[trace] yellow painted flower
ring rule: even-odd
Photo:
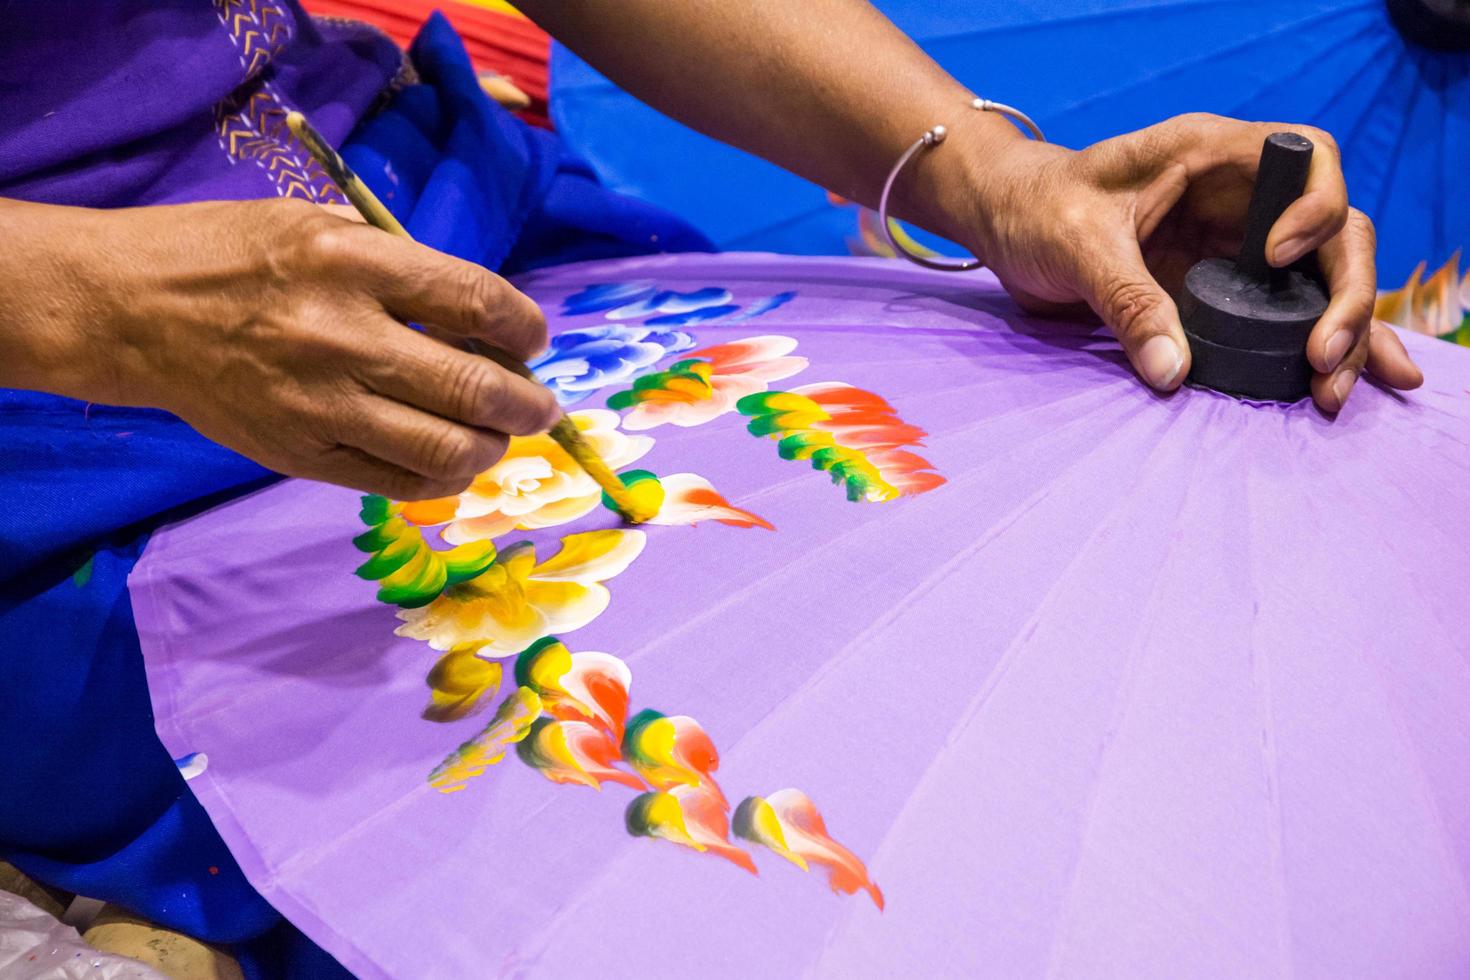
[[[518,688],[499,707],[489,723],[478,735],[463,744],[430,773],[429,784],[444,794],[462,790],[470,779],[480,776],[486,768],[499,763],[511,746],[526,737],[541,710],[540,700],[535,693],[525,688]]]
[[[451,721],[471,716],[483,708],[499,689],[502,679],[503,669],[500,663],[479,658],[475,654],[476,646],[471,644],[456,647],[439,659],[427,675],[426,682],[431,689],[431,701],[422,714],[425,719],[435,721]]]
[[[462,646],[473,647],[480,655],[505,656],[515,655],[542,637],[578,629],[593,621],[608,605],[611,595],[603,583],[621,573],[641,553],[647,538],[641,531],[610,529],[567,535],[558,554],[538,564],[534,545],[524,542],[501,550],[494,564],[475,578],[448,588],[428,606],[398,612],[402,623],[396,635],[427,641],[436,650],[449,650]]]
[[[470,487],[456,497],[402,504],[402,516],[415,524],[430,525],[448,522],[441,536],[451,543],[489,540],[512,531],[554,527],[574,521],[595,509],[601,500],[601,489],[547,433],[526,437],[512,437],[504,458],[476,478]],[[614,470],[630,465],[651,450],[654,440],[645,436],[630,436],[618,429],[618,414],[607,410],[585,410],[568,414],[585,439]]]

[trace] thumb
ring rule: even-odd
[[[1171,391],[1179,386],[1189,370],[1189,351],[1174,301],[1152,276],[1145,263],[1136,239],[1126,235],[1105,244],[1084,262],[1082,283],[1084,298],[1115,334],[1138,375],[1157,391]]]

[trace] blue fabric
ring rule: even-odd
[[[589,166],[569,152],[556,134],[525,125],[485,97],[460,40],[442,15],[434,14],[411,46],[412,60],[424,84],[404,90],[387,109],[363,124],[343,151],[344,159],[416,238],[446,252],[510,274],[569,261],[673,251],[713,250],[706,237],[659,207],[609,192],[598,184]]]
[[[214,942],[247,944],[235,948],[250,976],[331,976],[341,969],[290,927],[251,888],[157,739],[125,580],[152,529],[269,482],[273,474],[198,435],[179,419],[158,411],[104,407],[36,393],[0,390],[0,717],[0,856],[43,881],[127,907],[157,922]],[[555,135],[523,125],[483,96],[458,38],[442,16],[429,21],[411,51],[425,84],[410,87],[353,135],[343,153],[423,242],[487,266],[522,269],[578,258],[709,247],[704,239],[674,217],[599,189],[586,167],[565,152]]]
[[[1432,269],[1470,243],[1470,198],[1462,188],[1470,144],[1470,53],[1425,50],[1400,35],[1383,0],[968,0],[874,0],[875,6],[972,92],[1022,108],[1056,143],[1077,148],[1187,112],[1212,112],[1244,118],[1316,125],[1336,135],[1351,199],[1377,226],[1379,280],[1397,286],[1421,260]],[[801,254],[846,254],[858,231],[854,209],[832,207],[820,187],[681,125],[623,91],[559,43],[550,63],[551,116],[568,146],[591,162],[607,185],[677,211],[723,247]],[[923,243],[956,254],[962,250],[920,233]],[[924,121],[964,125],[957,103],[950,118]]]

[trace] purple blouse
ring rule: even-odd
[[[309,17],[294,0],[15,0],[0,4],[0,196],[92,208],[279,196],[318,201],[342,200],[322,171],[291,137],[283,122],[289,108],[301,109],[330,141],[339,145],[359,120],[409,74],[403,54],[388,38],[365,24]]]

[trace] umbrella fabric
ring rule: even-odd
[[[547,309],[558,340],[536,368],[635,492],[663,501],[654,522],[625,528],[545,437],[524,439],[459,498],[404,504],[290,480],[155,533],[130,582],[160,737],[176,757],[196,753],[191,783],[253,884],[311,936],[362,977],[820,975],[1463,976],[1470,968],[1470,606],[1463,597],[1470,566],[1470,352],[1408,333],[1428,381],[1402,396],[1363,383],[1335,421],[1306,403],[1260,406],[1189,388],[1162,399],[1138,384],[1101,328],[1023,319],[989,276],[954,277],[876,260],[690,255],[565,266],[520,281]]]
[[[1470,155],[1470,54],[1422,49],[1399,35],[1382,0],[985,0],[943,3],[926,0],[880,0],[875,4],[973,92],[1023,107],[1054,141],[1077,147],[1185,112],[1206,111],[1246,118],[1315,124],[1336,134],[1352,198],[1378,225],[1381,272],[1387,281],[1401,281],[1421,259],[1437,263],[1470,242],[1470,200],[1463,192],[1463,163]],[[724,248],[760,248],[818,254],[847,251],[846,240],[857,233],[851,212],[831,208],[820,189],[675,123],[622,92],[561,46],[553,46],[551,111],[558,130],[613,188],[663,204],[687,218]],[[874,99],[902,97],[879,92]]]

